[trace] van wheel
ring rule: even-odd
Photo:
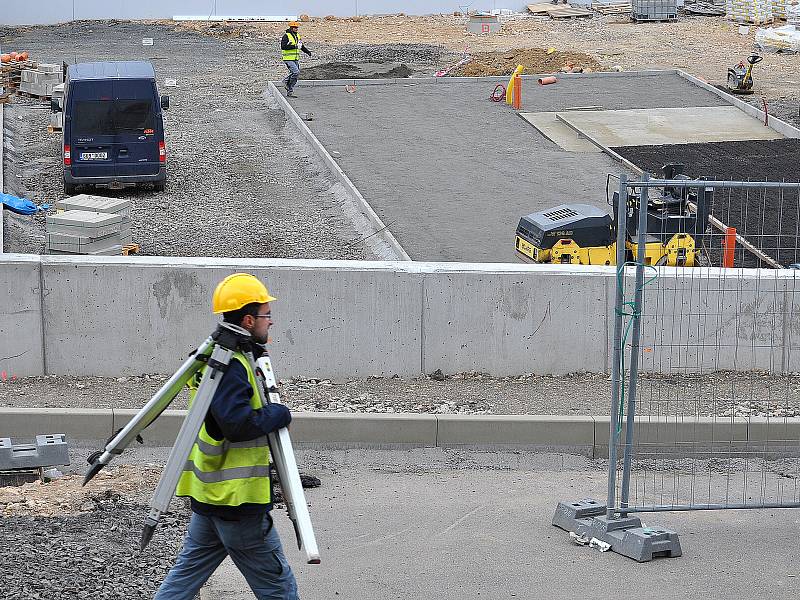
[[[158,192],[162,192],[165,190],[166,182],[162,181],[163,182],[154,182],[153,187],[154,191]]]
[[[70,195],[75,195],[77,189],[77,185],[64,182],[64,191],[65,195],[72,196]]]

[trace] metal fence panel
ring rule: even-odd
[[[644,207],[649,199],[663,199],[664,186],[680,196],[683,189],[705,195],[710,214],[708,229],[695,235],[701,266],[630,266],[619,269],[617,306],[620,335],[615,347],[612,412],[607,516],[662,510],[701,510],[729,508],[800,507],[800,313],[800,270],[784,268],[800,260],[800,183],[692,182],[685,180],[649,180],[645,175],[640,182],[621,180],[620,196],[638,198]],[[649,238],[657,233],[642,215],[628,212],[627,221],[638,217]]]

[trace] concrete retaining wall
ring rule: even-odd
[[[6,254],[0,257],[0,370],[19,376],[50,374],[115,376],[148,373],[171,373],[212,330],[217,320],[209,310],[214,286],[229,273],[246,270],[265,280],[278,299],[274,304],[273,352],[280,377],[305,376],[340,378],[379,375],[416,376],[439,369],[446,373],[476,371],[499,375],[608,371],[615,279],[615,268],[538,265],[124,257],[65,257]],[[790,310],[796,271],[726,270],[724,281],[731,291],[725,294],[716,269],[673,270],[665,267],[657,285],[669,286],[664,297],[700,299],[690,306],[671,305],[659,311],[676,313],[660,320],[651,340],[645,332],[645,365],[679,370],[748,369],[758,366],[798,370],[791,358],[792,331],[799,323]],[[676,342],[701,348],[720,344],[719,353],[684,357],[673,364],[664,359]],[[713,316],[697,326],[701,308]],[[749,354],[734,351],[733,343],[746,344]]]

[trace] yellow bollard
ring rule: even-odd
[[[506,91],[506,104],[512,105],[514,83],[515,81],[515,77],[522,74],[524,67],[523,65],[518,65],[515,69],[509,81]]]

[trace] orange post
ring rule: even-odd
[[[723,250],[723,267],[728,268],[732,268],[734,265],[734,254],[736,243],[736,228],[728,227],[725,233],[725,237],[722,242]]]
[[[521,110],[521,78],[519,74],[514,75],[514,83],[512,95],[512,108],[516,110]]]

